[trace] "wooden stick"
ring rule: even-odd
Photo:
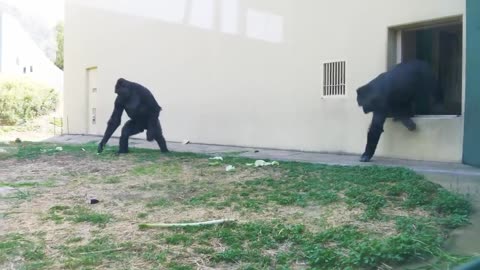
[[[212,225],[216,225],[226,223],[235,222],[235,220],[231,219],[221,219],[219,220],[215,220],[203,222],[187,223],[173,223],[169,224],[165,223],[147,224],[140,224],[139,227],[140,229],[157,228],[166,228],[187,227],[203,226]]]

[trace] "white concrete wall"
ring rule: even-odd
[[[163,109],[161,119],[167,140],[176,141],[188,139],[194,142],[316,151],[358,153],[363,152],[371,115],[365,115],[356,103],[356,89],[387,68],[387,27],[454,16],[463,16],[465,9],[463,0],[373,0],[363,1],[341,0],[144,0],[69,0],[66,6],[65,61],[65,114],[69,133],[86,133],[87,120],[86,68],[98,66],[99,97],[103,106],[97,109],[97,120],[103,131],[113,108],[115,80],[121,77],[140,82],[153,91]],[[377,155],[401,158],[446,161],[460,161],[462,156],[463,118],[417,118],[418,132],[411,133],[397,123],[387,122]],[[347,60],[347,98],[322,98],[322,63],[331,60]]]

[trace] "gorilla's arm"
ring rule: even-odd
[[[386,119],[386,114],[384,113],[378,112],[374,112],[373,115],[372,121],[370,126],[367,138],[367,143],[365,151],[361,158],[362,163],[363,162],[368,162],[373,156],[376,150],[380,137],[384,130],[383,129],[384,124]]]
[[[120,126],[121,122],[121,118],[124,110],[123,105],[120,100],[119,96],[115,101],[114,110],[108,122],[108,125],[103,138],[98,147],[98,151],[100,154],[103,150],[105,145],[108,141],[117,128]]]

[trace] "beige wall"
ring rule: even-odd
[[[238,17],[218,15],[235,9],[233,5],[222,8],[220,0],[138,0],[134,1],[102,0],[68,0],[66,7],[65,70],[65,115],[70,133],[86,133],[87,118],[86,68],[98,65],[98,83],[101,108],[97,108],[100,133],[104,130],[112,109],[115,96],[113,88],[116,79],[122,77],[139,82],[152,90],[163,108],[161,119],[167,140],[176,141],[188,139],[194,142],[316,151],[358,153],[363,151],[371,115],[364,115],[356,103],[356,88],[386,69],[388,27],[454,16],[462,16],[464,12],[464,0],[376,0],[363,1],[343,0],[238,0]],[[420,129],[413,134],[397,123],[388,122],[376,155],[402,158],[449,161],[461,161],[463,134],[463,118],[436,117],[415,119]],[[322,63],[331,60],[347,60],[347,96],[338,98],[322,98]],[[214,12],[208,9],[213,2]]]

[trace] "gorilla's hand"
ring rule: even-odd
[[[151,142],[155,139],[156,135],[155,131],[152,129],[147,129],[147,141]]]
[[[102,142],[100,142],[98,146],[97,153],[102,153],[104,149],[105,144]]]

